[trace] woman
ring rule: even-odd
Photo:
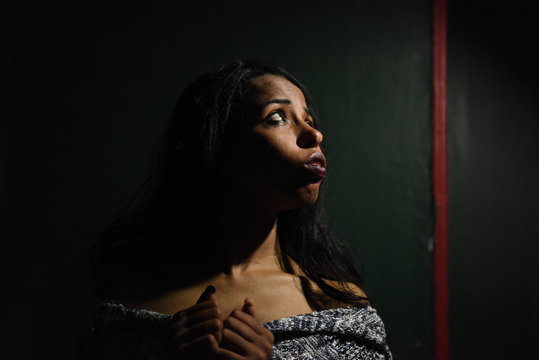
[[[154,151],[154,170],[144,187],[143,198],[138,206],[111,225],[102,235],[95,249],[96,291],[99,297],[92,334],[81,344],[81,358],[148,359],[279,359],[302,358],[329,359],[390,358],[383,325],[361,288],[361,281],[342,245],[330,235],[323,221],[319,192],[326,174],[326,161],[321,148],[322,138],[317,113],[307,89],[289,73],[277,66],[251,61],[236,61],[196,79],[181,95],[167,128]]]

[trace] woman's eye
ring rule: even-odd
[[[267,118],[269,122],[276,123],[284,122],[285,120],[282,114],[278,112],[272,114]]]

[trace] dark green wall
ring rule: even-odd
[[[449,17],[449,253],[451,335],[451,359],[539,359],[537,340],[539,336],[539,189],[539,115],[538,108],[539,90],[537,8],[522,4],[513,6],[489,1],[472,1],[457,0],[450,2]]]
[[[8,9],[8,53],[11,117],[7,120],[3,170],[2,236],[6,242],[10,310],[6,320],[10,327],[8,352],[18,351],[19,358],[71,358],[75,341],[88,325],[90,297],[84,256],[95,235],[113,217],[145,177],[152,143],[163,127],[181,90],[195,76],[237,56],[275,61],[299,77],[310,88],[324,120],[325,140],[328,150],[330,191],[327,200],[332,227],[350,246],[357,260],[362,259],[367,289],[385,323],[395,359],[432,359],[431,232],[430,157],[431,1],[386,2],[356,1],[314,4],[310,2],[256,4],[200,1],[190,5],[164,8],[148,4],[146,8],[130,9],[93,6],[66,8],[50,7]]]

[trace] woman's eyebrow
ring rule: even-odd
[[[270,104],[276,103],[277,104],[286,104],[290,105],[291,103],[291,101],[287,99],[284,99],[277,98],[270,100],[264,103],[263,105],[264,107]]]

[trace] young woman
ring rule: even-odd
[[[155,148],[153,172],[144,187],[142,201],[109,227],[102,235],[95,248],[96,293],[99,297],[92,332],[81,344],[81,359],[362,359],[385,359],[391,356],[386,344],[384,326],[361,288],[361,281],[341,243],[331,236],[324,222],[320,197],[327,166],[322,147],[323,138],[317,113],[307,89],[288,72],[277,66],[251,61],[238,61],[226,65],[217,71],[199,76],[181,95],[165,132]]]

